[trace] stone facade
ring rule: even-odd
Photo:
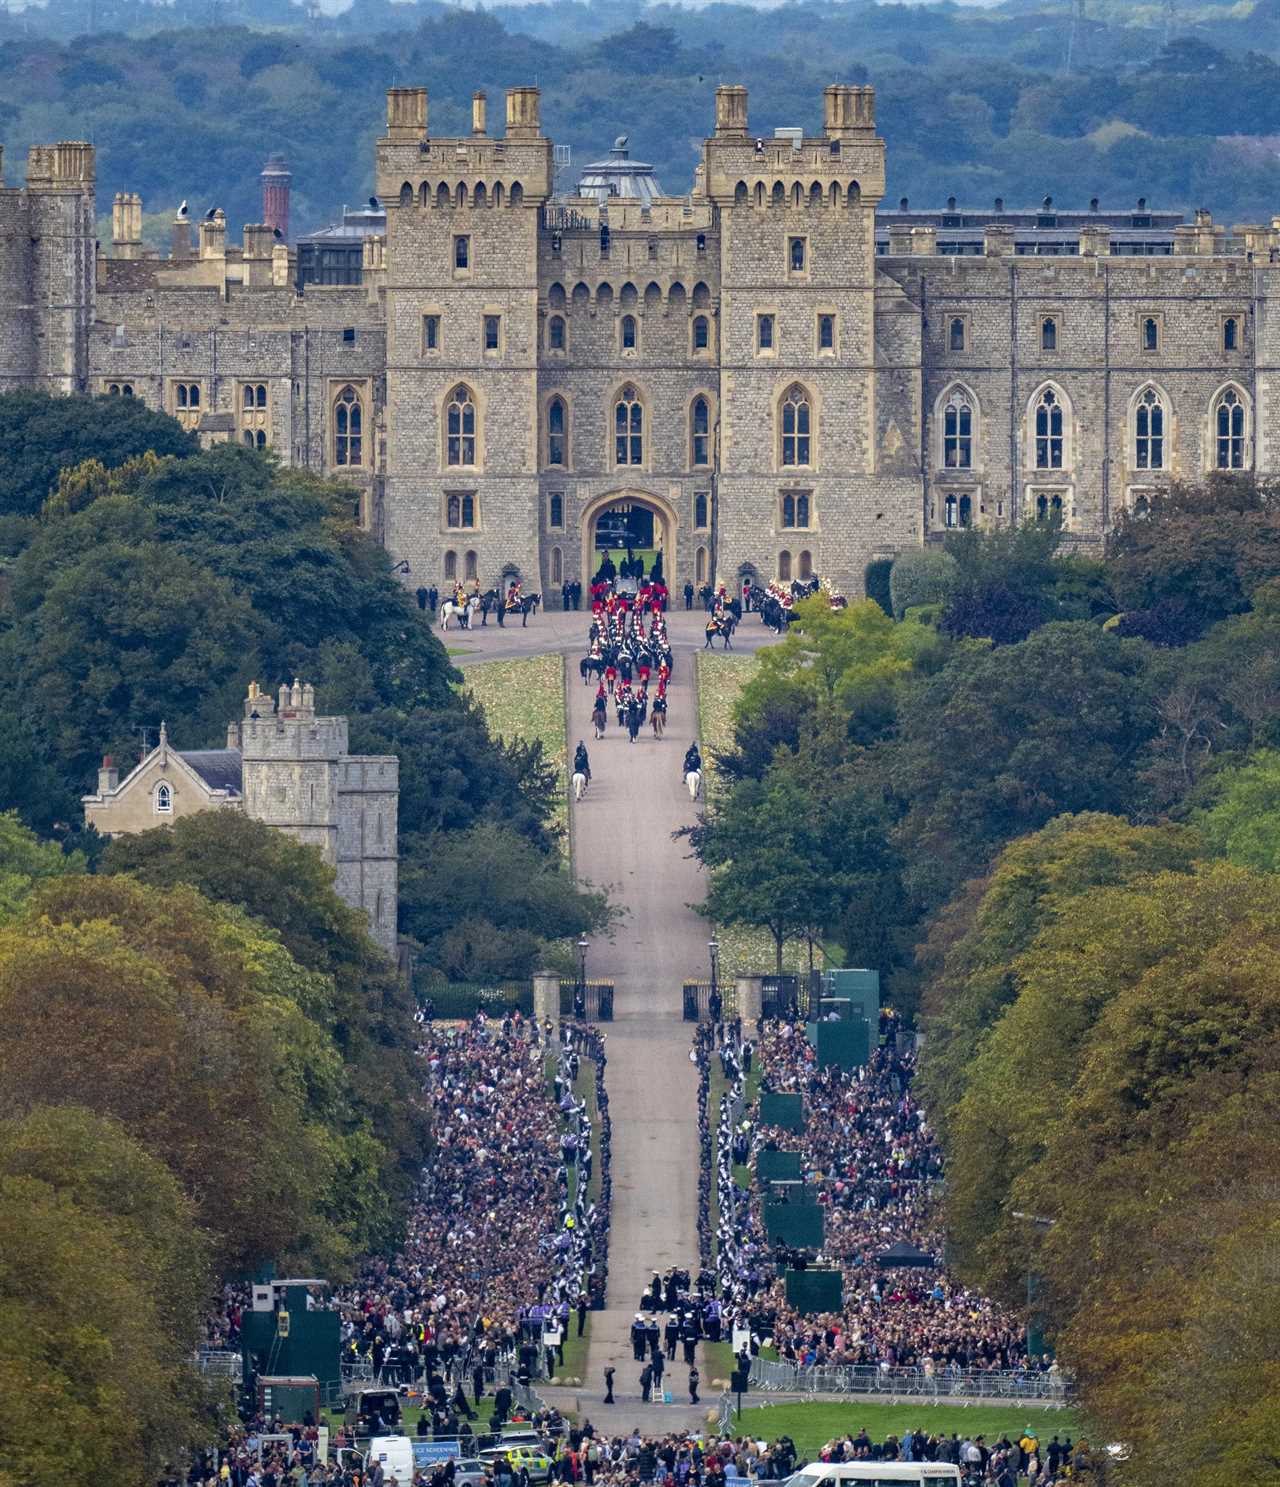
[[[486,588],[515,573],[545,592],[595,569],[595,520],[620,502],[652,511],[670,580],[823,574],[857,594],[869,561],[940,536],[951,525],[1004,523],[1059,512],[1073,541],[1099,543],[1118,512],[1173,478],[1197,478],[1216,468],[1275,472],[1280,456],[1268,419],[1276,400],[1277,337],[1268,313],[1280,223],[1223,229],[1207,214],[1083,212],[972,212],[884,208],[885,156],[869,87],[825,90],[821,133],[752,134],[744,88],[717,89],[714,125],[687,197],[553,197],[553,143],[541,133],[537,89],[508,90],[504,133],[489,134],[484,95],[476,95],[471,136],[432,138],[425,89],[392,88],[375,167],[386,230],[363,238],[361,284],[304,283],[292,251],[267,227],[251,224],[231,247],[220,212],[193,227],[179,216],[168,259],[142,247],[138,197],[116,199],[112,254],[93,257],[93,150],[82,144],[33,149],[27,187],[0,191],[0,384],[121,392],[166,408],[209,442],[228,438],[273,447],[286,463],[345,477],[358,490],[360,519],[382,538],[411,590],[475,576]]]
[[[159,744],[122,781],[109,758],[104,760],[97,792],[83,798],[86,822],[107,835],[141,832],[208,809],[237,809],[316,848],[336,872],[335,890],[345,902],[368,913],[371,937],[392,957],[396,956],[398,888],[398,759],[393,756],[350,756],[347,718],[316,715],[313,688],[297,683],[281,686],[277,705],[253,683],[245,700],[243,720],[229,724],[226,749],[179,752],[171,748],[163,724]]]

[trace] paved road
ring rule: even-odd
[[[579,878],[608,889],[629,912],[611,940],[591,944],[587,970],[615,982],[615,1021],[608,1032],[608,1084],[613,1125],[613,1199],[607,1307],[592,1315],[588,1365],[581,1390],[543,1392],[574,1409],[580,1407],[612,1428],[669,1429],[701,1422],[709,1405],[688,1406],[687,1366],[669,1364],[666,1382],[678,1404],[643,1406],[628,1331],[651,1272],[679,1264],[697,1271],[697,1142],[695,1069],[688,1057],[692,1031],[681,1019],[681,983],[708,975],[708,924],[690,908],[705,896],[701,871],[671,832],[696,820],[700,806],[690,801],[680,770],[685,750],[697,733],[694,658],[703,643],[703,615],[678,610],[668,617],[676,660],[669,691],[669,727],[661,743],[646,729],[635,745],[614,725],[600,743],[591,739],[589,712],[594,689],[580,683],[576,662],[584,653],[588,614],[554,611],[532,618],[528,628],[485,629],[446,638],[460,666],[507,656],[564,651],[569,672],[568,742],[588,741],[593,780],[585,800],[571,812],[575,864]],[[774,638],[750,615],[735,641],[735,649],[752,650]],[[603,1369],[615,1365],[616,1411],[603,1407]],[[711,1373],[699,1355],[704,1400],[715,1401]]]

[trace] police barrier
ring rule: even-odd
[[[1071,1382],[1061,1374],[1018,1370],[992,1371],[943,1368],[928,1374],[923,1368],[884,1368],[876,1366],[806,1367],[754,1358],[750,1378],[752,1387],[772,1393],[890,1395],[899,1397],[992,1399],[1061,1404],[1070,1400]]]

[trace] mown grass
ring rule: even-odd
[[[772,1440],[786,1434],[794,1441],[801,1458],[814,1457],[828,1440],[864,1429],[873,1440],[883,1441],[890,1433],[900,1437],[907,1429],[961,1437],[983,1435],[989,1445],[1004,1435],[1015,1440],[1029,1425],[1045,1446],[1054,1434],[1079,1442],[1083,1423],[1072,1410],[1004,1404],[949,1405],[920,1402],[902,1404],[854,1399],[847,1402],[785,1403],[755,1408],[744,1406],[740,1421],[735,1420],[734,1431]]]
[[[555,766],[557,783],[553,820],[559,832],[562,852],[568,855],[568,787],[569,781],[562,656],[539,655],[530,657],[478,663],[465,669],[463,687],[482,709],[491,732],[503,740],[541,741],[547,759]]]

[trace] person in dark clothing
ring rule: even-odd
[[[430,612],[434,614],[438,607],[439,597],[439,592],[436,586],[432,585],[428,591],[428,607]]]
[[[584,1333],[585,1320],[588,1308],[588,1298],[585,1292],[579,1294],[577,1305],[577,1336],[582,1337]]]
[[[686,611],[691,611],[693,606],[694,590],[692,582],[686,581],[683,591]]]
[[[667,1358],[674,1360],[679,1340],[680,1332],[678,1320],[673,1316],[668,1319],[665,1329],[665,1338]]]
[[[614,1367],[610,1365],[605,1367],[604,1374],[606,1386],[606,1394],[603,1402],[606,1404],[614,1404],[613,1384],[615,1373]]]
[[[690,1368],[688,1379],[688,1383],[690,1400],[690,1404],[699,1404],[699,1399],[698,1389],[700,1380],[700,1375],[698,1370],[695,1366]]]
[[[482,1365],[477,1364],[472,1371],[472,1378],[474,1399],[477,1405],[484,1395],[484,1383],[485,1371]]]
[[[655,1383],[660,1389],[665,1368],[665,1358],[661,1349],[656,1349],[652,1355],[651,1366],[653,1371]]]
[[[646,1403],[651,1401],[653,1382],[653,1371],[651,1366],[646,1364],[640,1375],[640,1381],[642,1392],[642,1401]]]
[[[636,1315],[630,1330],[630,1334],[635,1361],[644,1361],[647,1342],[645,1325],[640,1313]]]

